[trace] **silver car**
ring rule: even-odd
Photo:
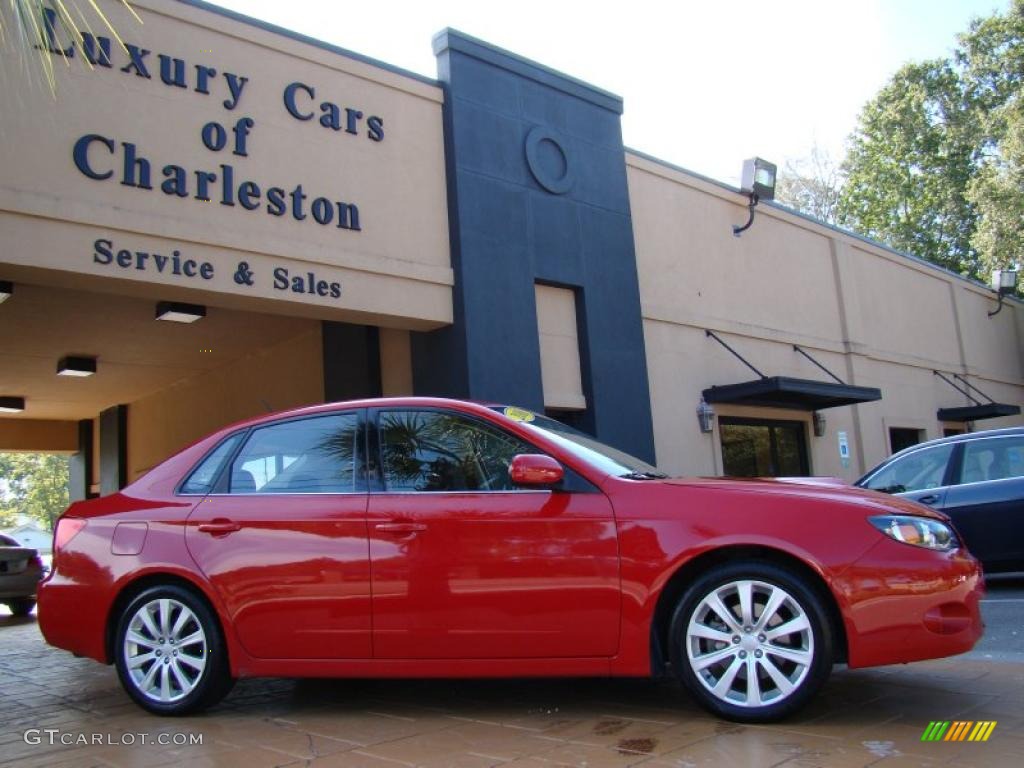
[[[44,575],[44,567],[37,550],[33,548],[23,547],[12,537],[0,533],[0,603],[5,603],[15,616],[27,616],[35,606],[37,585]]]

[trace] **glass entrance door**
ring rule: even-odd
[[[810,474],[806,443],[806,425],[802,422],[749,419],[734,417],[719,417],[724,475],[738,477],[806,476]]]

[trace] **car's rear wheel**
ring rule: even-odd
[[[673,616],[670,631],[671,661],[680,680],[703,707],[722,717],[743,722],[762,722],[780,719],[800,709],[816,693],[831,672],[833,639],[828,617],[820,596],[789,570],[765,561],[721,565],[701,577],[684,593]]]
[[[37,603],[33,598],[19,598],[6,601],[7,606],[13,615],[21,617],[28,616]]]
[[[222,634],[218,622],[206,603],[189,590],[173,585],[150,587],[137,595],[122,611],[116,631],[115,662],[122,685],[133,699],[146,710],[160,715],[179,715],[197,711],[213,705],[223,698],[233,685]]]

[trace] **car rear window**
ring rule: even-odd
[[[216,446],[200,463],[181,487],[180,492],[184,494],[205,494],[211,491],[222,466],[234,450],[241,438],[241,433],[229,437]]]
[[[961,484],[1005,479],[1024,476],[1024,436],[981,439],[965,444],[960,479]]]

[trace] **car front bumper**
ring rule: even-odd
[[[980,564],[963,548],[945,554],[885,539],[879,542],[836,580],[834,587],[846,604],[844,612],[848,643],[848,663],[850,667],[867,667],[945,657],[969,651],[983,635],[980,602],[984,594],[984,582]]]

